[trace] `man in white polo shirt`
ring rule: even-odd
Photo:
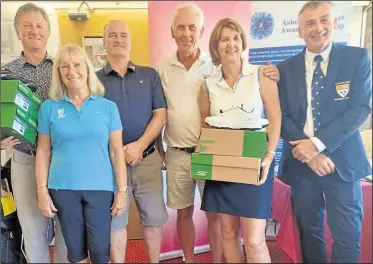
[[[173,209],[177,209],[177,227],[179,238],[184,254],[184,261],[188,263],[195,262],[194,252],[195,230],[193,219],[195,189],[197,184],[201,197],[203,192],[204,180],[196,181],[191,178],[190,171],[191,155],[194,151],[198,141],[201,129],[201,122],[198,101],[201,85],[206,77],[214,74],[216,69],[209,55],[200,50],[199,42],[203,34],[204,15],[201,9],[195,4],[187,3],[176,8],[173,15],[171,28],[172,36],[177,45],[177,51],[169,58],[161,62],[157,67],[162,83],[168,106],[167,113],[167,121],[164,136],[164,140],[167,145],[166,154],[163,148],[162,138],[158,138],[157,147],[167,168],[167,206]],[[219,219],[216,214],[207,212],[208,226],[208,236],[212,254],[212,263],[222,263],[222,257],[223,253]],[[276,66],[270,65],[266,72],[275,79],[279,80],[279,74]]]

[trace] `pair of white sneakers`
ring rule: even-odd
[[[235,108],[235,109],[219,114],[221,115],[207,117],[204,121],[212,127],[221,128],[243,129],[258,130],[262,129],[268,125],[268,119],[260,119],[254,118],[251,113],[247,112],[240,108]]]

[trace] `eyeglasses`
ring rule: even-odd
[[[231,111],[238,109],[241,110],[246,113],[253,113],[255,109],[255,108],[250,109],[252,110],[246,110],[243,108],[243,104],[239,105],[241,106],[232,106],[231,108],[223,110],[224,109],[219,109],[219,113],[221,114]]]

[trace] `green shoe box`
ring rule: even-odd
[[[34,93],[24,84],[20,81],[16,80],[1,80],[1,103],[13,103],[17,105],[32,117],[37,120],[38,116],[38,112],[40,105],[42,102],[40,98]]]
[[[220,129],[202,128],[200,138],[195,152],[203,154],[209,154],[225,156],[245,157],[254,158],[264,158],[267,144],[267,133],[263,131],[236,130],[226,129]]]
[[[193,153],[191,160],[191,174],[193,179],[209,180],[218,181],[241,183],[248,184],[257,184],[260,178],[260,168],[261,158],[253,158],[229,156],[223,156],[197,153]]]
[[[36,139],[37,131],[37,121],[26,113],[24,110],[17,105],[12,103],[1,103],[1,138],[9,136],[13,136],[19,140],[24,143],[30,143],[34,144]]]

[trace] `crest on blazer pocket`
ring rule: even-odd
[[[335,84],[337,94],[341,97],[337,98],[333,99],[335,100],[346,100],[350,98],[347,96],[349,92],[350,86],[349,88],[350,82],[351,81],[348,81],[344,82],[340,82]]]

